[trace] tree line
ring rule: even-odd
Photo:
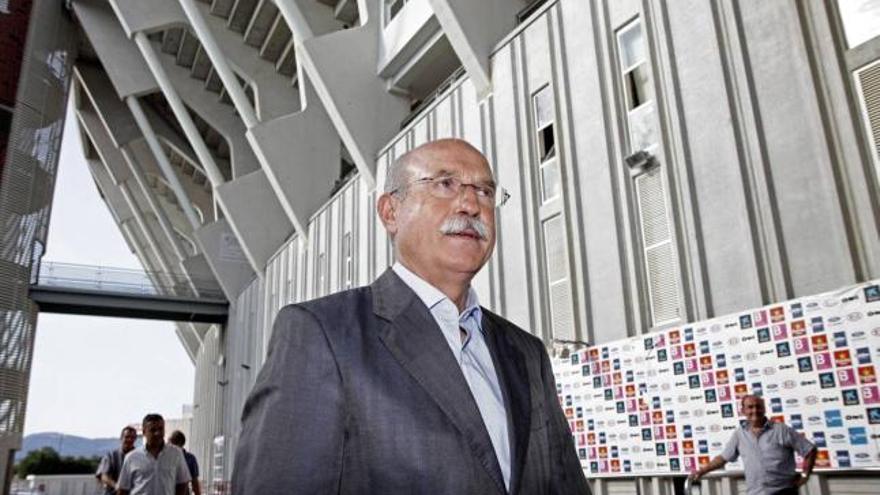
[[[16,475],[22,480],[30,475],[94,474],[100,461],[100,457],[84,457],[62,456],[51,447],[45,447],[31,451],[15,465]]]

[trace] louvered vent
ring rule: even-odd
[[[871,136],[875,156],[874,157],[875,163],[880,169],[880,61],[877,61],[857,72],[856,76],[860,90],[860,95],[868,126],[868,132]]]
[[[572,305],[571,285],[568,270],[567,246],[563,221],[561,215],[556,215],[543,222],[544,243],[550,303],[551,329],[554,338],[574,340],[574,325]]]
[[[676,266],[661,171],[659,166],[638,176],[635,180],[635,184],[646,267],[648,288],[653,326],[681,318],[681,304],[678,280],[678,271]]]

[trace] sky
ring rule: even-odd
[[[49,431],[88,437],[117,437],[123,425],[140,421],[146,413],[157,412],[168,418],[181,417],[183,405],[193,403],[194,367],[179,341],[170,322],[81,316],[41,313],[38,318],[29,394],[24,428],[26,434]],[[129,249],[100,195],[88,170],[72,112],[68,112],[61,152],[45,260],[52,261],[142,269],[141,265]]]
[[[847,43],[851,48],[856,46],[876,36],[880,30],[880,0],[838,0],[841,15],[845,28]]]

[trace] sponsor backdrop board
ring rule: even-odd
[[[877,375],[880,370],[880,284],[873,282],[835,292],[795,300],[583,349],[553,362],[561,403],[574,436],[576,448],[587,476],[594,477],[688,473],[720,453],[733,430],[740,426],[739,399],[749,393],[763,395],[769,418],[789,424],[819,446],[816,469],[880,468],[880,394]],[[740,461],[728,464],[727,470],[742,470]]]

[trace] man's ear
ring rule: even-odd
[[[393,236],[397,230],[397,207],[399,200],[391,194],[387,193],[383,193],[380,197],[377,203],[377,213],[385,228],[388,233]]]

